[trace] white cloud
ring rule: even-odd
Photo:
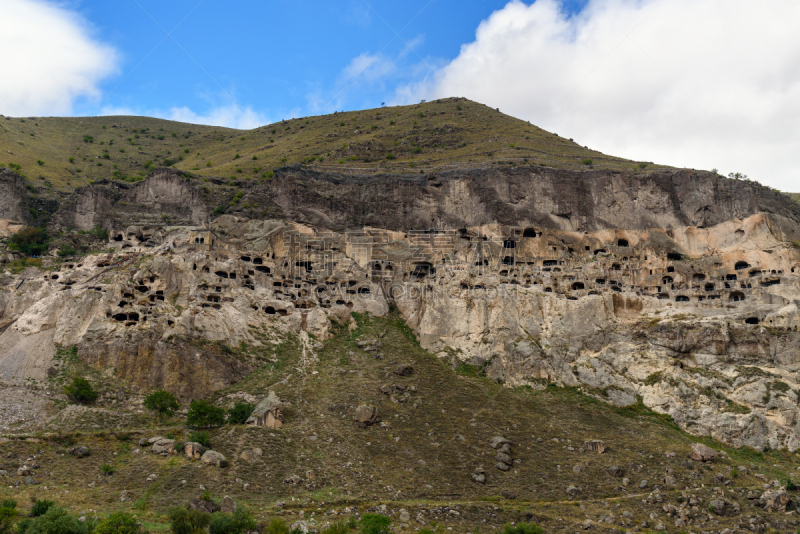
[[[466,96],[610,154],[680,166],[741,172],[782,190],[800,190],[794,157],[800,142],[800,38],[795,24],[800,18],[800,2],[789,0],[754,1],[748,0],[590,0],[582,12],[570,18],[557,0],[538,0],[530,6],[514,0],[479,24],[474,42],[462,46],[459,56],[427,80],[398,89],[398,98],[407,102],[449,96]]]
[[[129,116],[145,116],[195,124],[219,126],[243,130],[256,128],[277,121],[249,107],[241,107],[235,104],[213,107],[203,112],[197,112],[186,106],[163,109],[151,109],[143,110],[125,107],[105,107],[100,114],[106,116],[116,115]],[[295,117],[297,113],[291,113],[284,118]]]
[[[0,19],[3,23],[0,41],[0,113],[15,116],[42,115],[66,115],[71,113],[73,102],[80,97],[96,98],[99,94],[98,83],[117,69],[117,55],[114,49],[95,40],[87,23],[76,14],[53,3],[42,0],[1,0],[0,5]]]

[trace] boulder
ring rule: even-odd
[[[184,445],[184,453],[187,458],[199,460],[208,449],[199,443],[195,442],[189,442]]]
[[[24,484],[27,485],[37,485],[41,484],[41,482],[35,479],[30,476],[26,476],[24,479]]]
[[[223,499],[220,511],[224,513],[232,514],[237,510],[237,505],[234,500],[234,499],[226,495]]]
[[[413,375],[413,366],[406,364],[399,364],[393,369],[393,373],[398,376],[407,377]]]
[[[120,502],[124,503],[129,502],[131,502],[132,498],[132,493],[127,490],[123,490],[120,495],[119,498]]]
[[[216,451],[211,450],[207,450],[201,457],[201,462],[208,465],[213,465],[219,467],[227,467],[228,463],[225,457],[220,453]]]
[[[33,469],[26,465],[23,465],[17,469],[17,475],[20,476],[29,476],[33,474]]]
[[[308,522],[304,520],[300,520],[291,524],[289,528],[289,532],[299,532],[302,534],[309,534],[311,531],[311,529]]]
[[[584,443],[584,448],[589,451],[595,452],[601,454],[605,452],[606,446],[604,442],[600,440],[591,440]]]
[[[71,449],[70,453],[74,456],[78,458],[82,458],[86,457],[90,455],[90,448],[83,446],[78,446]]]
[[[9,476],[8,475],[8,472],[5,470],[0,470],[0,476],[5,477]]]
[[[157,437],[152,437],[147,439],[147,441],[149,444],[153,444],[165,438],[162,436],[155,436]]]
[[[509,446],[512,442],[506,438],[502,436],[496,436],[490,440],[490,443],[491,447],[496,449],[499,445],[504,445],[509,444]]]
[[[248,419],[245,424],[249,426],[257,426],[269,428],[280,428],[284,422],[283,411],[284,404],[277,396],[274,391],[269,391],[268,396],[257,405]]]
[[[504,463],[510,466],[513,465],[513,459],[508,455],[501,452],[496,455],[495,458],[496,461]]]
[[[498,470],[504,471],[508,471],[510,468],[511,467],[507,464],[502,462],[498,462],[495,466]]]
[[[367,428],[377,422],[378,416],[378,411],[374,406],[362,405],[355,410],[354,417],[355,424],[360,428]]]
[[[471,480],[476,483],[484,484],[486,480],[485,471],[483,467],[479,467],[474,470],[471,476]]]
[[[148,439],[146,438],[141,438],[140,440],[139,438],[138,445],[140,447],[145,447],[149,445],[150,444]]]
[[[194,498],[189,503],[189,507],[191,510],[195,510],[211,514],[219,511],[221,507],[214,502],[209,500],[205,500],[198,498]]]
[[[783,488],[775,490],[770,489],[764,492],[756,502],[757,506],[764,508],[769,512],[781,511],[785,511],[787,506],[791,500],[787,492]]]
[[[175,449],[175,440],[165,438],[153,443],[151,450],[154,454],[168,455],[173,453]]]
[[[299,476],[295,475],[290,475],[290,476],[285,479],[284,478],[284,483],[296,485],[301,483],[303,481],[302,480]]]
[[[717,458],[719,452],[701,443],[695,443],[692,447],[691,458],[696,461],[700,461],[705,462],[712,461]]]
[[[572,485],[567,488],[566,493],[572,498],[574,498],[581,493],[581,489],[573,485]]]
[[[609,466],[606,470],[611,476],[616,478],[620,478],[624,477],[625,471],[622,467],[615,465]]]
[[[245,461],[252,464],[258,461],[258,459],[253,450],[246,450],[241,453],[240,458]]]

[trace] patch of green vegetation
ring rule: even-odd
[[[651,374],[645,379],[645,385],[649,386],[653,386],[659,383],[663,380],[664,376],[663,377],[663,372],[659,371]]]
[[[207,428],[218,427],[224,425],[226,418],[224,409],[216,406],[205,400],[192,400],[187,415],[187,426],[194,428]]]

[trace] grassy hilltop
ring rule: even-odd
[[[476,166],[488,164],[538,164],[569,169],[596,168],[626,170],[656,167],[606,155],[475,102],[454,98],[413,105],[347,112],[290,120],[248,130],[196,125],[144,117],[115,116],[74,118],[0,118],[0,165],[17,169],[35,186],[46,185],[58,190],[68,190],[100,178],[139,180],[153,167],[171,166],[203,176],[261,179],[268,178],[270,170],[286,164],[307,163],[321,170],[329,169],[359,173],[384,172],[405,172],[453,166]]]

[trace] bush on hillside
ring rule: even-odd
[[[232,515],[218,513],[213,515],[209,527],[209,534],[238,534],[247,533],[256,530],[257,526],[256,522],[251,513],[239,507]]]
[[[169,510],[168,514],[171,524],[171,532],[174,534],[194,534],[197,532],[204,532],[204,529],[208,526],[211,521],[211,515],[197,510],[189,510],[179,507],[174,507]]]
[[[8,247],[11,250],[17,251],[27,256],[40,256],[47,252],[47,247],[49,240],[46,230],[43,228],[25,227],[18,232],[12,235]]]
[[[389,527],[391,523],[391,519],[389,517],[379,514],[364,514],[358,523],[359,525],[361,534],[389,534],[390,532]]]
[[[218,427],[224,425],[226,417],[224,409],[217,407],[205,400],[191,401],[187,416],[187,426],[195,428],[203,428]]]
[[[93,534],[145,534],[145,529],[138,522],[134,516],[125,512],[116,512],[111,514],[99,523],[93,531]]]
[[[243,402],[237,402],[233,407],[228,410],[228,417],[227,422],[232,425],[237,424],[244,424],[253,412],[254,407],[252,404]]]
[[[85,379],[80,377],[73,378],[73,383],[63,388],[64,393],[75,403],[86,404],[93,402],[97,399],[98,395],[89,382]]]
[[[157,390],[157,391],[147,396],[144,401],[144,406],[149,410],[157,413],[161,416],[166,416],[171,417],[179,409],[180,405],[174,395],[164,390]]]

